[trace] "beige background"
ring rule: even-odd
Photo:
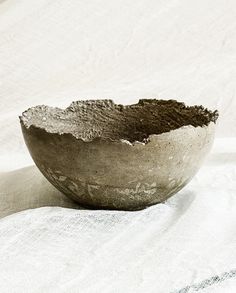
[[[23,293],[91,293],[152,293],[163,293],[178,292],[190,285],[188,292],[194,292],[194,284],[202,285],[200,292],[227,293],[236,292],[236,246],[235,226],[236,222],[236,97],[236,4],[235,0],[75,0],[6,0],[0,2],[0,218],[0,292]],[[91,98],[112,98],[117,102],[128,104],[147,97],[179,99],[190,104],[202,104],[213,109],[218,108],[221,115],[215,144],[211,154],[197,175],[189,185],[165,203],[137,212],[98,211],[69,209],[77,206],[51,186],[35,167],[24,144],[17,116],[28,107],[39,104],[67,107],[72,100]]]

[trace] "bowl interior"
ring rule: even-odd
[[[191,125],[195,127],[208,125],[211,121],[216,122],[218,115],[217,111],[213,112],[201,106],[185,106],[185,104],[174,100],[163,100],[150,99],[146,100],[141,100],[136,104],[124,106],[115,103],[111,100],[90,100],[73,102],[68,108],[64,109],[56,108],[45,106],[38,106],[31,108],[24,112],[20,118],[26,127],[33,126],[43,128],[48,132],[53,133],[70,133],[77,138],[81,138],[85,141],[89,141],[97,137],[108,138],[114,140],[124,139],[131,142],[138,141],[143,142],[148,139],[149,135],[154,134],[159,134],[173,130],[184,126]]]

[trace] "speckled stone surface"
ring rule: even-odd
[[[198,170],[203,160],[210,149],[214,138],[215,123],[218,117],[218,111],[212,112],[200,106],[187,107],[182,103],[172,100],[165,101],[161,100],[151,99],[147,100],[141,100],[136,104],[127,106],[117,105],[112,100],[90,100],[73,102],[66,110],[44,106],[36,106],[25,111],[20,118],[22,130],[26,144],[35,163],[43,174],[55,187],[82,205],[98,208],[105,208],[131,210],[137,210],[164,201],[184,187],[191,179]]]

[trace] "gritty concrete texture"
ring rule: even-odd
[[[172,100],[147,99],[141,100],[136,104],[125,106],[116,104],[111,100],[90,100],[73,102],[67,109],[62,109],[45,106],[39,106],[33,107],[24,112],[20,118],[21,126],[26,144],[35,163],[43,174],[55,187],[74,200],[83,205],[98,208],[105,208],[131,210],[137,210],[164,201],[184,187],[191,179],[198,170],[203,160],[210,149],[214,138],[215,123],[218,117],[218,111],[212,112],[200,106],[187,107],[182,103]]]

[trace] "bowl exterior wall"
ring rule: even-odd
[[[43,129],[32,126],[27,128],[21,123],[22,130],[26,144],[35,163],[46,178],[59,190],[82,205],[104,208],[130,210],[137,210],[164,201],[184,187],[191,179],[199,169],[202,162],[212,145],[214,137],[215,124],[211,122],[208,126],[200,127],[187,126],[159,135],[152,135],[148,143],[131,143],[124,141],[114,141],[102,139],[96,139],[89,142],[85,142],[69,134],[48,133]]]

